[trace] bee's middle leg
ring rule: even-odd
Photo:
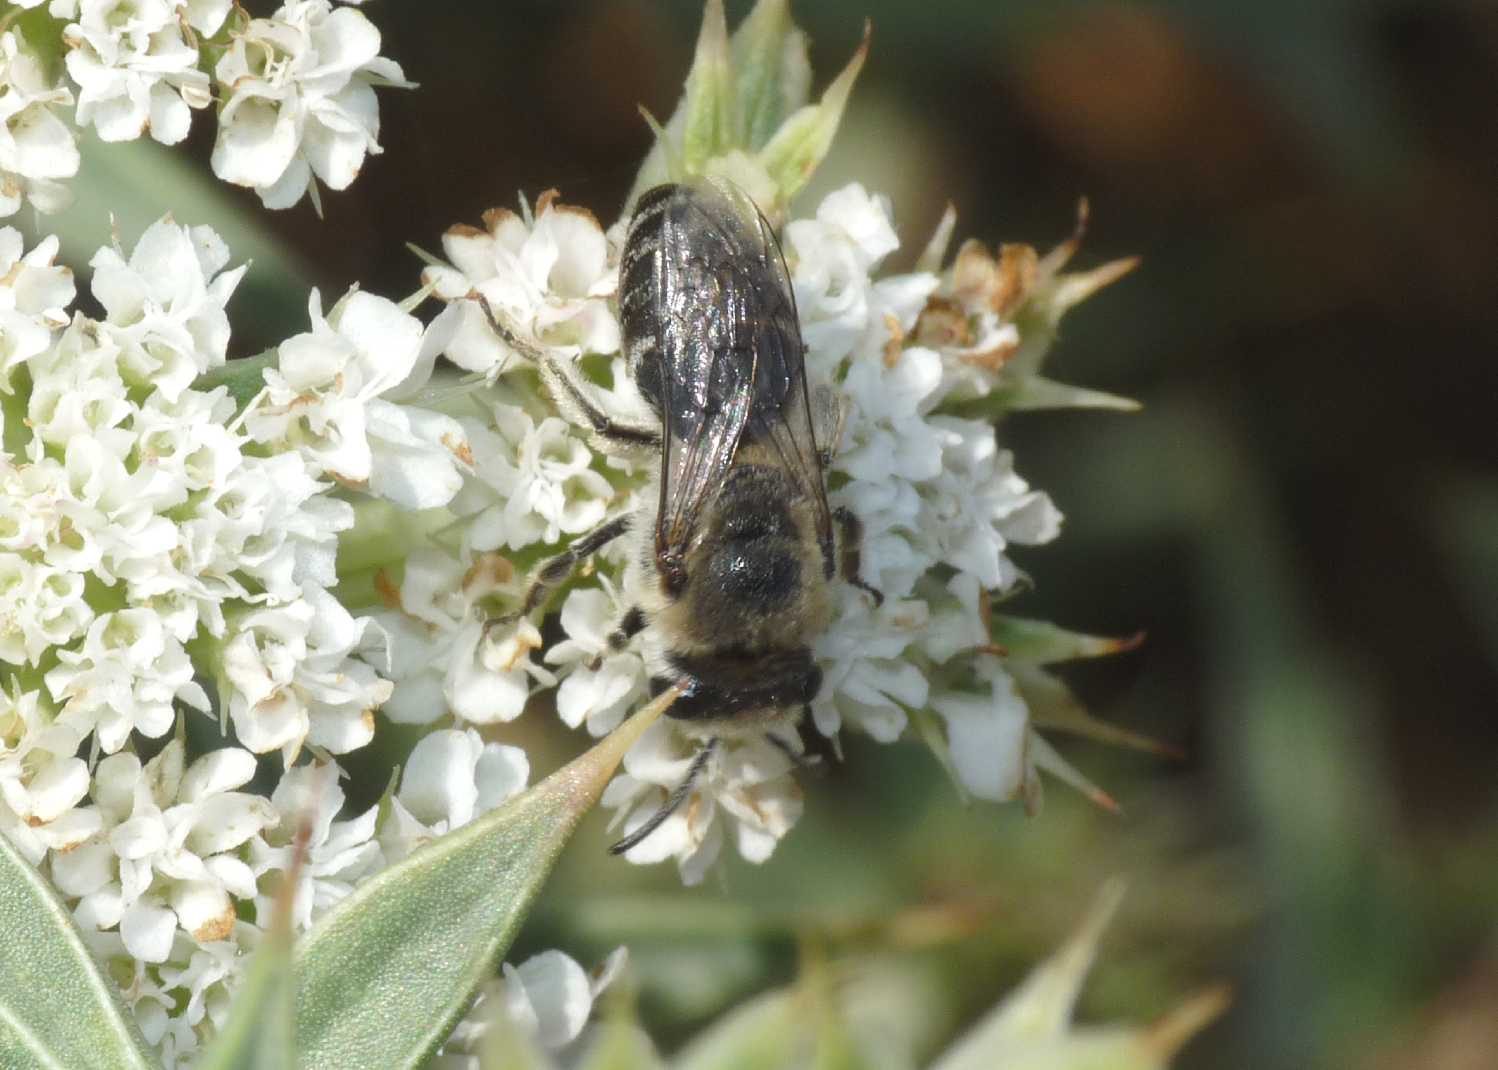
[[[565,550],[544,562],[538,570],[527,591],[521,614],[528,615],[544,601],[552,590],[567,580],[581,561],[628,531],[633,518],[631,514],[625,514],[603,523],[573,541]]]
[[[882,605],[884,595],[861,577],[861,554],[863,535],[863,525],[857,516],[845,507],[839,507],[833,511],[833,516],[839,527],[839,573],[845,581],[870,595],[876,607]]]

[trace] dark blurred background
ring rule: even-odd
[[[1054,783],[1039,818],[1013,807],[964,810],[923,750],[853,745],[847,765],[809,786],[808,817],[765,868],[731,865],[720,883],[683,895],[672,873],[634,871],[603,856],[601,828],[573,848],[528,944],[602,950],[627,938],[643,978],[642,1009],[664,1043],[677,1042],[738,997],[793,978],[807,933],[848,955],[869,943],[837,927],[933,902],[983,904],[982,934],[935,955],[949,978],[939,1038],[989,1004],[1063,934],[1107,874],[1129,873],[1134,887],[1083,1003],[1084,1018],[1151,1018],[1197,985],[1227,979],[1238,993],[1233,1010],[1185,1052],[1185,1067],[1498,1067],[1498,157],[1498,12],[1490,4],[1417,0],[1194,0],[1184,3],[802,1],[819,92],[873,20],[873,47],[836,148],[801,205],[854,178],[891,195],[908,264],[950,198],[963,235],[1048,247],[1068,234],[1079,194],[1093,206],[1082,266],[1138,252],[1143,268],[1070,315],[1048,373],[1143,401],[1142,414],[1044,413],[1016,416],[1002,431],[1023,475],[1050,492],[1069,517],[1063,539],[1019,558],[1038,583],[1014,608],[1100,634],[1149,633],[1141,650],[1067,672],[1095,713],[1184,748],[1178,764],[1063,742],[1067,755],[1121,799],[1124,818],[1092,810]],[[691,57],[698,3],[367,4],[417,91],[382,93],[383,146],[351,190],[279,215],[261,212],[251,193],[222,193],[272,233],[278,272],[253,272],[235,308],[238,352],[250,353],[305,325],[305,284],[408,295],[420,269],[405,242],[436,250],[443,229],[552,186],[611,222],[651,138],[635,107],[670,114]],[[192,152],[206,161],[213,123],[197,123]],[[558,760],[577,740],[552,740]]]

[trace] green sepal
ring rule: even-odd
[[[1029,663],[1043,665],[1065,661],[1106,656],[1135,649],[1143,642],[1143,633],[1121,638],[1097,636],[1071,631],[1050,622],[994,613],[989,620],[989,630],[993,642],[1002,649],[1007,657]]]

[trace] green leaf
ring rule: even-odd
[[[1033,664],[1010,660],[1007,668],[1030,711],[1033,727],[1068,733],[1106,744],[1174,758],[1184,757],[1179,749],[1093,716],[1064,681]]]
[[[1116,880],[1106,883],[1079,926],[1065,944],[934,1063],[930,1070],[1162,1070],[1190,1038],[1220,1015],[1229,1001],[1227,990],[1220,986],[1202,991],[1152,1025],[1141,1027],[1124,1025],[1076,1026],[1072,1021],[1078,995],[1093,962],[1101,936],[1124,894],[1122,883]]]
[[[760,0],[734,33],[732,40],[732,58],[736,84],[736,100],[744,147],[753,150],[765,145],[786,116],[807,103],[811,75],[805,35],[791,20],[788,0]]]
[[[734,120],[733,77],[725,15],[721,0],[707,0],[693,64],[687,79],[683,109],[685,115],[682,136],[682,162],[688,174],[700,174],[709,160],[732,147],[737,143]]]
[[[194,384],[195,388],[206,391],[210,391],[221,385],[226,386],[238,412],[242,411],[265,387],[264,373],[267,368],[277,366],[279,359],[279,349],[272,348],[250,357],[232,359],[200,376]]]
[[[363,885],[307,935],[297,953],[296,1032],[300,1068],[380,1067],[384,1070],[420,1066],[463,1015],[481,984],[494,973],[580,818],[593,806],[626,751],[676,696],[669,690],[586,753],[504,806],[439,839]]]
[[[1076,1028],[1071,1021],[1079,992],[1094,959],[1098,943],[1124,892],[1121,882],[1107,883],[1085,918],[1063,948],[1035,970],[1022,984],[932,1065],[934,1070],[1161,1070],[1183,1042],[1219,1013],[1224,1005],[1222,993],[1192,1001],[1154,1027],[1144,1029],[1119,1026]]]
[[[86,948],[67,908],[44,877],[18,853],[7,837],[0,835],[0,1065],[9,1070],[142,1070],[159,1067],[113,985]]]
[[[202,1060],[194,1064],[199,1070],[278,1070],[295,1065],[295,1047],[292,960],[292,942],[287,934],[272,930],[256,951],[247,976],[235,993],[229,1020]]]

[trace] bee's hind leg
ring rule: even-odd
[[[669,794],[658,810],[640,826],[609,847],[609,852],[616,855],[623,854],[643,841],[657,829],[685,802],[719,744],[718,737],[711,737],[693,758],[683,779]]]
[[[839,507],[833,511],[833,516],[839,527],[839,573],[845,581],[870,595],[876,607],[882,605],[884,594],[861,578],[861,554],[863,534],[862,523],[856,515],[845,507]]]
[[[823,771],[823,759],[821,755],[809,753],[810,749],[806,744],[804,733],[798,732],[795,740],[776,732],[765,732],[765,738],[767,742],[785,755],[797,769]],[[803,709],[803,723],[811,719],[811,709],[809,705]]]

